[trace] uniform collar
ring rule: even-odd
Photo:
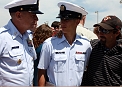
[[[15,39],[18,35],[22,36],[15,26],[14,25],[11,20],[9,20],[8,25],[12,35],[12,38]]]
[[[13,40],[14,39],[18,36],[22,37],[22,35],[17,29],[14,25],[11,20],[9,20],[8,25],[12,35]],[[26,31],[24,36],[27,36],[27,32]]]
[[[77,41],[81,43],[82,45],[82,40],[86,40],[86,39],[81,37],[81,36],[76,34],[75,43]]]
[[[75,38],[74,42],[78,41],[79,42],[82,44],[82,40],[81,39],[87,40],[85,39],[80,36],[76,34],[76,38]],[[62,37],[58,42],[58,44],[62,43],[63,41],[67,41],[64,35]]]
[[[60,37],[60,41],[59,39],[58,43],[59,44],[66,40],[65,36],[63,35],[61,39]]]

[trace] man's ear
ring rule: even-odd
[[[16,18],[21,19],[21,12],[17,11],[15,14]]]
[[[79,24],[80,23],[80,19],[77,19],[76,23]]]

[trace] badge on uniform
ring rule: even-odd
[[[33,47],[32,42],[33,41],[28,38],[27,41],[27,43],[29,47]]]
[[[12,47],[12,49],[18,49],[19,47],[20,46],[16,46]]]
[[[76,54],[86,54],[86,52],[80,52],[76,51]]]
[[[20,59],[16,62],[19,64],[21,64],[22,60]]]
[[[55,54],[65,54],[65,52],[55,52]]]

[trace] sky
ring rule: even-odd
[[[67,1],[78,5],[85,8],[85,9],[88,13],[88,15],[86,17],[85,27],[91,30],[93,30],[93,25],[97,23],[101,22],[102,18],[108,15],[115,15],[121,19],[122,19],[122,3],[121,5],[120,0],[64,0],[62,1]],[[51,23],[54,21],[60,21],[57,17],[59,13],[59,7],[57,5],[58,2],[63,0],[40,0],[39,3],[39,10],[43,12],[45,14],[39,14],[37,15],[39,19],[38,24],[38,26],[45,23],[48,23],[49,26],[51,26]],[[7,24],[10,19],[10,17],[9,13],[7,9],[4,9],[4,6],[8,3],[12,1],[13,0],[1,0],[0,3],[0,27],[1,27]],[[94,12],[99,11],[96,13]]]

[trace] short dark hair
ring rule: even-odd
[[[55,21],[51,24],[51,28],[52,27],[55,29],[60,27],[60,22],[59,21]]]

